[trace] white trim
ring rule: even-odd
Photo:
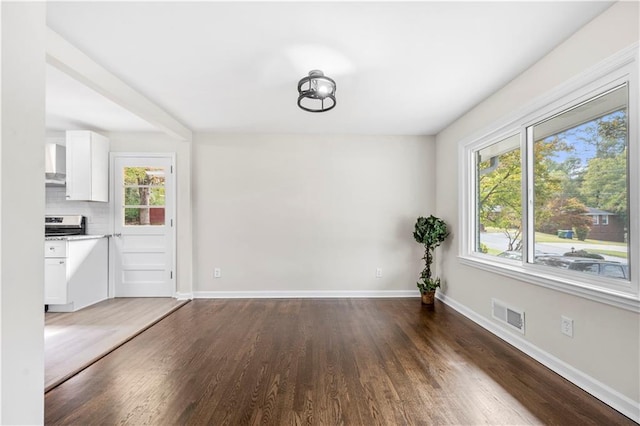
[[[192,141],[192,131],[185,126],[142,94],[132,88],[120,79],[92,59],[51,29],[47,27],[46,40],[46,62],[60,70],[146,121],[152,124],[167,134],[178,139],[188,141]]]
[[[640,212],[640,191],[637,150],[639,150],[637,113],[638,109],[638,68],[640,43],[635,43],[573,78],[510,115],[493,123],[475,134],[460,141],[458,148],[459,162],[459,181],[462,189],[459,193],[459,211],[460,235],[458,250],[461,263],[567,293],[640,313],[640,266],[635,261],[630,264],[631,281],[623,281],[601,277],[583,276],[541,268],[530,263],[517,264],[505,262],[501,259],[475,253],[474,241],[476,209],[474,198],[475,190],[475,165],[473,153],[504,138],[511,133],[518,132],[523,136],[528,126],[589,98],[604,90],[628,81],[629,93],[628,116],[629,128],[635,130],[629,134],[629,200],[630,212]],[[521,142],[527,172],[523,184],[523,212],[532,207],[532,172],[531,159],[526,157],[528,138]],[[523,234],[524,259],[533,262],[533,242],[529,241],[526,230],[533,228],[533,218],[530,214],[522,219],[527,221]],[[640,238],[632,238],[629,247],[629,259],[637,259],[640,251]],[[630,235],[640,235],[640,225],[637,214],[630,214]]]
[[[193,293],[193,299],[203,299],[262,298],[401,298],[420,297],[418,290],[392,290],[336,291],[329,290],[325,291],[320,290],[316,291],[307,291],[285,290],[283,291],[197,291]]]
[[[572,274],[571,271],[558,270],[551,274],[545,273],[549,268],[535,265],[531,268],[524,268],[516,263],[498,262],[485,256],[459,256],[459,261],[463,264],[518,280],[523,282],[537,285],[564,293],[582,297],[590,300],[610,305],[633,312],[640,313],[640,298],[631,294],[601,287],[597,284],[590,284],[586,281],[592,276],[580,276],[579,280],[574,278],[578,272]]]
[[[500,327],[496,324],[481,315],[442,293],[438,292],[435,296],[443,302],[464,316],[532,358],[590,394],[636,422],[640,422],[640,402],[635,401],[603,383],[534,345],[522,337]]]

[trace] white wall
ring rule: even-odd
[[[177,292],[181,295],[188,295],[192,293],[192,224],[191,173],[191,142],[178,140],[163,133],[140,133],[110,132],[112,133],[104,133],[110,140],[110,152],[143,152],[176,153],[176,190],[177,194],[176,207],[176,249],[177,253],[176,278]]]
[[[1,133],[0,164],[0,329],[1,344],[0,355],[0,424],[42,424],[44,415],[44,352],[43,271],[44,160],[42,142],[45,136],[45,61],[45,3],[2,3],[2,47]]]
[[[440,252],[439,273],[446,278],[445,296],[492,322],[490,312],[491,298],[495,297],[524,309],[526,313],[526,340],[538,348],[581,371],[610,389],[610,395],[631,407],[640,400],[640,320],[638,314],[483,271],[461,264],[457,258],[459,240],[458,205],[458,142],[486,127],[591,66],[639,40],[638,2],[622,2],[614,5],[501,90],[459,119],[437,136],[438,189],[436,198],[438,214],[453,226],[453,236]],[[574,319],[574,338],[560,334],[560,315],[566,315]]]
[[[111,210],[110,203],[81,201],[70,201],[66,199],[66,188],[63,186],[55,186],[53,187],[46,187],[45,194],[45,214],[50,215],[68,215],[78,214],[87,217],[87,234],[95,235],[110,234],[111,218]]]
[[[421,266],[421,248],[411,237],[417,216],[434,213],[434,145],[432,137],[377,136],[224,135],[196,134],[194,140],[193,164],[194,170],[194,288],[196,296],[235,295],[253,297],[275,292],[284,295],[327,294],[413,294],[418,295],[415,285]],[[213,279],[214,266],[221,268],[222,278]],[[375,278],[376,268],[383,268],[383,278]]]

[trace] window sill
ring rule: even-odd
[[[459,256],[461,263],[473,267],[512,278],[521,281],[569,294],[635,312],[640,312],[640,298],[636,295],[629,293],[600,287],[573,279],[562,277],[555,274],[546,273],[514,264],[510,264],[492,261],[493,260],[472,256]]]

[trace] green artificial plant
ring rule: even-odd
[[[433,262],[433,251],[446,239],[449,234],[446,223],[441,219],[431,215],[427,218],[421,217],[417,218],[413,235],[415,240],[419,243],[424,245],[425,251],[423,258],[425,262],[425,267],[420,275],[420,281],[417,282],[417,286],[422,293],[433,291],[440,286],[440,278],[433,278],[431,272],[431,266]]]

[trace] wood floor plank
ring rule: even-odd
[[[423,308],[417,299],[319,299],[259,300],[196,300],[177,311],[65,383],[45,394],[45,424],[106,424],[199,425],[292,424],[371,425],[496,424],[622,425],[635,423],[439,302],[434,309]]]

